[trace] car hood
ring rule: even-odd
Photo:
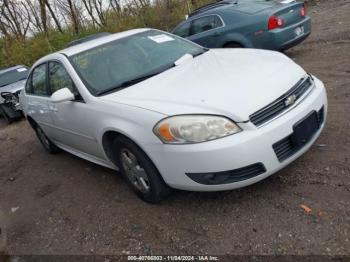
[[[305,71],[286,56],[277,52],[253,49],[213,49],[197,57],[155,76],[137,84],[114,93],[101,97],[104,101],[116,102],[139,107],[169,115],[186,114],[217,114],[229,117],[238,122],[248,120],[250,115],[273,101],[289,90],[302,78],[306,75]]]
[[[22,80],[17,82],[1,87],[0,88],[0,93],[3,92],[9,92],[14,93],[23,89],[25,85],[26,80]]]

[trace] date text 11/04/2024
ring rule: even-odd
[[[219,258],[216,256],[205,255],[191,256],[182,256],[170,255],[168,256],[128,256],[128,261],[219,261]]]

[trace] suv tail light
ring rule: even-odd
[[[269,19],[268,24],[268,28],[269,30],[273,30],[273,29],[282,27],[284,23],[283,19],[277,16],[271,16]]]
[[[305,4],[304,4],[300,11],[301,16],[304,17],[306,16],[306,8]]]

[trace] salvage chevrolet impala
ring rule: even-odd
[[[207,49],[174,35],[151,29],[137,29],[105,36],[78,44],[40,59],[32,67],[25,89],[21,94],[22,109],[45,149],[52,154],[61,149],[98,164],[119,170],[134,191],[144,200],[150,202],[158,202],[174,188],[186,190],[205,191],[227,190],[246,186],[264,179],[287,165],[307,151],[320,134],[324,126],[327,109],[327,98],[323,83],[314,76],[306,72],[285,55],[273,51],[246,49]]]

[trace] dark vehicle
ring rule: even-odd
[[[22,113],[21,108],[19,102],[19,94],[24,87],[28,74],[28,67],[21,65],[16,66],[0,70],[0,115],[9,123],[13,122],[13,121],[22,118]]]
[[[211,48],[232,47],[258,48],[282,51],[296,45],[306,39],[311,34],[311,20],[306,14],[306,9],[304,3],[291,0],[278,1],[258,0],[225,0],[204,6],[196,10],[189,15],[188,19],[180,23],[173,31],[174,34],[186,38],[203,46]]]

